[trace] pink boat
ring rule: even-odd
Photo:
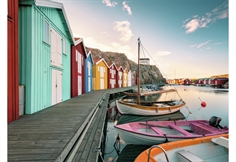
[[[114,126],[122,140],[127,144],[136,144],[151,145],[159,143],[189,139],[215,135],[222,134],[230,132],[227,126],[223,127],[219,125],[221,118],[213,116],[210,120],[192,120],[186,121],[188,120],[168,121],[155,121],[137,122],[133,122],[124,124],[116,125]]]

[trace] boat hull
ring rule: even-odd
[[[164,115],[174,113],[180,110],[181,109],[185,106],[185,103],[182,101],[178,101],[181,102],[177,105],[173,106],[157,106],[159,105],[153,106],[144,106],[138,105],[134,103],[127,103],[120,101],[117,100],[116,102],[117,108],[121,115],[122,114],[136,115],[151,116]]]
[[[180,120],[176,121],[156,121],[136,122],[132,122],[124,124],[115,125],[114,127],[116,128],[117,132],[123,141],[127,144],[153,145],[154,144],[166,142],[176,141],[184,139],[200,138],[200,137],[216,135],[226,133],[228,133],[228,127],[223,127],[225,128],[221,129],[211,126],[207,120],[192,120],[188,121],[184,120]]]
[[[150,154],[150,162],[165,161],[166,161],[166,158],[163,152],[159,147],[163,148],[167,154],[168,160],[171,162],[179,162],[181,158],[179,153],[182,152],[186,152],[187,150],[187,154],[190,154],[192,158],[193,157],[201,159],[202,160],[196,160],[194,161],[214,162],[212,161],[228,162],[229,158],[228,157],[228,146],[228,134],[222,134],[218,135],[192,139],[183,140],[172,142],[160,144],[157,146],[151,146],[153,147],[146,150],[141,153],[136,157],[135,162],[139,162],[148,161],[148,154]],[[211,141],[215,141],[212,139],[216,139],[218,138],[222,138],[226,141],[226,145],[220,145],[213,142]]]

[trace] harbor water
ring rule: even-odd
[[[185,119],[190,120],[200,119],[209,120],[212,116],[216,116],[222,119],[220,123],[221,126],[229,126],[229,90],[227,89],[216,88],[210,87],[188,86],[177,85],[173,87],[177,89],[178,93],[181,97],[186,103],[186,106],[179,111],[184,115]],[[116,162],[126,145],[124,141],[118,136],[117,132],[113,126],[118,122],[120,114],[118,112],[115,105],[113,105],[108,108],[109,109],[108,114],[109,119],[107,124],[107,128],[106,145],[104,157],[104,162]],[[138,149],[138,145],[136,148]]]

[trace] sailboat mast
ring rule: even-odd
[[[138,38],[138,74],[137,78],[138,90],[138,97],[137,95],[138,99],[138,105],[140,105],[140,38]]]

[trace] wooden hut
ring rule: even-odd
[[[18,0],[8,0],[7,3],[8,7],[7,20],[7,113],[8,117],[7,118],[8,122],[10,122],[18,119],[23,112],[22,113],[22,110],[20,115],[20,110],[24,109],[23,108],[24,104],[20,106],[19,97],[19,75],[18,70],[19,72],[18,46]],[[21,106],[21,109],[18,108]]]
[[[111,88],[116,88],[117,87],[116,82],[117,74],[116,76],[117,71],[116,67],[114,63],[110,63],[109,65],[108,63],[108,86],[109,90]]]
[[[122,87],[127,87],[128,85],[128,71],[125,67],[125,69],[123,69],[123,74],[122,83]]]
[[[99,59],[94,59],[93,70],[93,90],[97,90],[106,89],[108,88],[108,78],[107,80],[108,74],[108,66],[106,62],[103,58],[97,58]]]
[[[122,84],[123,78],[123,70],[122,66],[117,66],[117,70],[116,68],[117,72],[117,78],[116,82],[117,88],[118,88],[122,87],[123,83]]]
[[[83,93],[85,93],[85,60],[87,56],[86,55],[86,50],[82,38],[75,38],[75,43],[71,48],[71,96],[72,98],[77,96]]]
[[[128,86],[132,86],[132,71],[130,70],[128,70]]]
[[[93,89],[92,86],[93,75],[92,70],[93,60],[91,51],[89,51],[86,56],[85,63],[85,81],[84,79],[85,85],[85,91],[86,93],[89,92]]]
[[[32,0],[19,0],[19,38],[20,76],[19,83],[25,86],[25,114],[31,114],[37,112],[60,102],[70,99],[71,95],[70,89],[71,85],[70,82],[71,75],[70,71],[71,67],[70,61],[71,53],[71,45],[74,45],[74,41],[70,26],[62,3],[52,1]]]

